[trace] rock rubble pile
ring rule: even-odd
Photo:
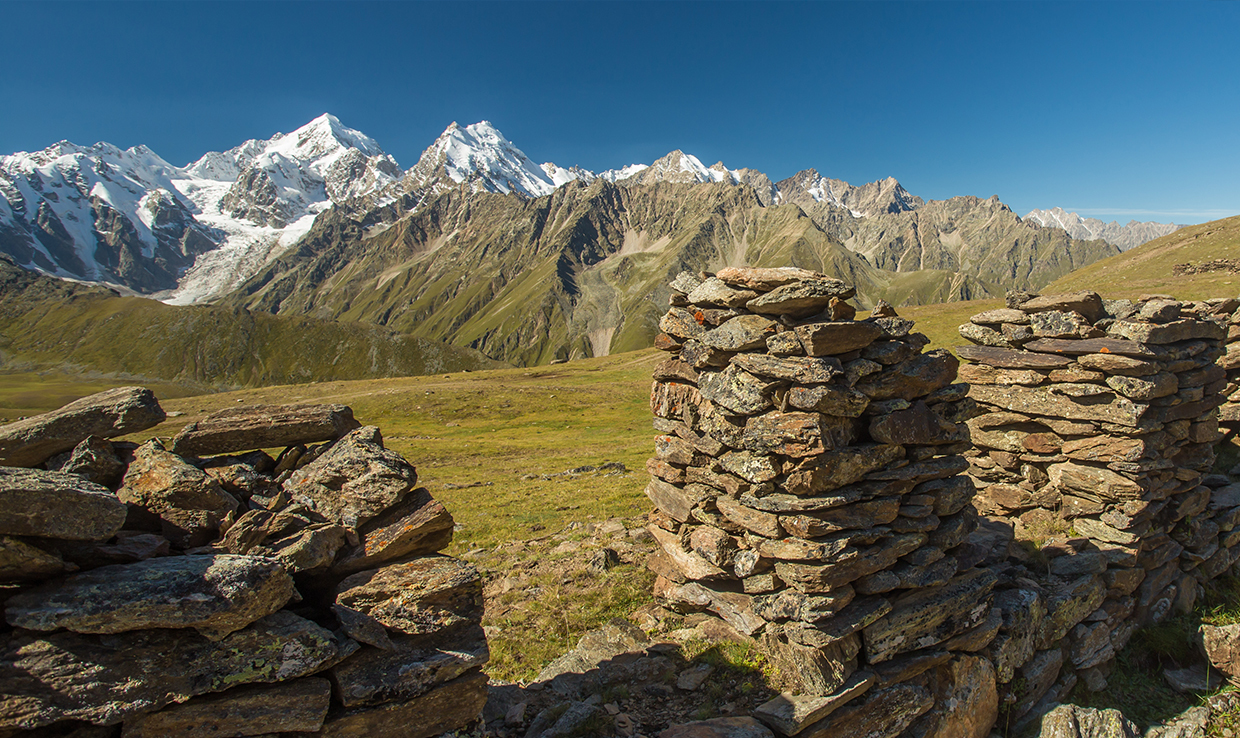
[[[838,280],[799,269],[727,268],[714,275],[679,274],[655,345],[672,354],[655,369],[651,403],[658,435],[647,494],[656,506],[649,528],[662,550],[651,557],[657,599],[675,611],[711,611],[741,634],[758,640],[791,688],[754,713],[779,734],[809,737],[857,735],[986,736],[998,710],[992,666],[980,655],[1001,625],[988,603],[997,575],[975,566],[984,553],[966,543],[977,522],[964,453],[969,446],[967,385],[954,384],[958,361],[947,351],[922,352],[929,340],[882,303],[867,320],[855,320],[851,288]]]
[[[5,623],[0,628],[0,735],[179,736],[301,735],[415,738],[460,728],[478,719],[487,697],[487,677],[479,671],[489,656],[481,625],[483,584],[472,565],[438,554],[452,539],[453,519],[417,482],[415,467],[384,445],[378,427],[361,427],[346,405],[260,406],[227,410],[185,427],[171,442],[115,443],[106,438],[147,430],[165,419],[153,394],[142,388],[122,388],[86,398],[55,412],[0,428],[0,591]],[[260,449],[285,447],[275,459]]]
[[[974,448],[966,453],[979,492],[975,502],[993,536],[995,554],[987,563],[1001,575],[994,602],[1003,624],[986,654],[993,662],[1010,720],[1041,714],[1081,682],[1092,691],[1104,689],[1116,655],[1137,629],[1191,609],[1203,584],[1232,568],[1240,556],[1240,486],[1210,472],[1220,434],[1216,411],[1228,380],[1217,362],[1237,300],[1179,302],[1159,295],[1136,301],[1102,299],[1094,292],[1057,295],[1009,294],[1007,307],[977,314],[959,332],[977,345],[960,347],[960,375],[981,412],[968,421]],[[1004,546],[1014,535],[1018,545]]]

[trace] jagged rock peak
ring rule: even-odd
[[[1073,238],[1085,240],[1101,239],[1118,247],[1122,250],[1127,250],[1185,227],[1181,224],[1153,222],[1139,222],[1134,219],[1121,226],[1117,221],[1105,222],[1096,218],[1083,218],[1075,212],[1068,212],[1058,206],[1048,210],[1034,209],[1024,216],[1023,220],[1031,220],[1045,227],[1063,228]]]
[[[794,202],[807,199],[845,209],[855,217],[869,217],[884,213],[896,213],[914,210],[924,205],[924,200],[910,194],[893,176],[857,187],[843,180],[823,177],[815,169],[806,169],[777,184],[783,202]]]

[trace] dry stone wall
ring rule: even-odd
[[[56,412],[0,428],[0,552],[0,736],[252,736],[277,734],[419,738],[463,727],[477,719],[487,698],[487,644],[481,628],[482,585],[472,565],[438,554],[452,539],[453,518],[418,484],[415,468],[384,445],[378,427],[361,427],[347,406],[331,405],[237,408],[188,426],[168,444],[155,440],[139,445],[105,439],[153,427],[165,418],[154,397],[142,388],[123,388],[86,398]],[[287,447],[276,459],[257,449]]]
[[[922,352],[928,340],[883,304],[866,320],[855,320],[850,286],[805,270],[728,268],[711,275],[681,274],[672,284],[672,306],[661,322],[656,345],[671,355],[656,368],[651,400],[658,435],[647,494],[656,506],[649,528],[662,550],[650,559],[658,599],[673,610],[713,612],[744,636],[758,640],[792,688],[754,713],[780,734],[804,736],[899,735],[963,738],[988,734],[998,708],[991,663],[980,655],[1001,625],[988,603],[997,575],[976,565],[984,552],[966,543],[976,524],[968,469],[967,386],[954,383],[958,361],[947,351]]]
[[[1218,362],[1236,300],[1180,302],[1159,295],[1139,300],[1104,300],[1093,292],[1058,295],[1009,294],[1006,308],[979,313],[959,333],[976,345],[960,347],[959,378],[968,383],[979,413],[968,421],[974,448],[966,453],[978,490],[975,502],[995,552],[988,564],[1001,576],[994,602],[1003,624],[986,654],[993,662],[1011,721],[1061,700],[1079,681],[1093,691],[1104,689],[1116,655],[1138,628],[1165,619],[1173,610],[1190,611],[1202,585],[1231,568],[1240,556],[1240,487],[1210,472],[1220,434],[1216,410],[1228,381]]]

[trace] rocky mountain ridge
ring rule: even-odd
[[[211,152],[184,167],[173,166],[143,146],[124,151],[105,143],[83,148],[64,141],[43,151],[0,157],[0,249],[24,267],[61,277],[107,283],[178,304],[207,303],[227,294],[305,237],[318,214],[337,206],[368,220],[398,201],[411,210],[429,207],[432,200],[456,189],[531,198],[546,197],[569,185],[588,185],[599,180],[631,188],[665,184],[752,188],[761,207],[797,204],[837,240],[864,255],[883,250],[882,263],[901,265],[925,261],[907,257],[905,243],[924,250],[928,239],[902,219],[896,226],[861,227],[861,223],[921,210],[928,205],[891,178],[856,187],[807,169],[777,183],[756,169],[728,169],[721,161],[707,168],[696,156],[676,150],[649,165],[637,164],[598,173],[548,162],[538,166],[489,122],[449,126],[410,170],[403,170],[375,141],[326,114],[291,133],[247,142],[225,152]],[[1030,223],[1025,237],[1081,251],[1070,240],[1047,235]],[[972,277],[966,262],[955,268]],[[979,199],[956,202],[955,210]],[[946,269],[952,260],[939,260]]]
[[[1083,218],[1075,212],[1068,212],[1057,206],[1048,210],[1034,209],[1024,216],[1024,220],[1033,221],[1046,228],[1062,228],[1073,238],[1086,240],[1101,239],[1118,247],[1122,252],[1157,238],[1167,235],[1186,226],[1181,224],[1152,222],[1139,222],[1134,219],[1121,226],[1118,222],[1112,221],[1108,223],[1096,218]]]

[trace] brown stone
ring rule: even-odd
[[[95,541],[106,540],[115,535],[126,520],[126,506],[106,488],[73,474],[0,466],[0,535],[33,536],[58,539]]]
[[[833,301],[837,302],[855,296],[855,289],[836,279],[823,278],[796,282],[780,286],[747,302],[745,307],[754,313],[798,318],[813,315],[828,307]]]
[[[1144,490],[1141,484],[1108,469],[1083,465],[1072,462],[1065,462],[1050,466],[1047,470],[1052,484],[1066,493],[1077,492],[1107,500],[1139,499],[1143,496]]]
[[[774,733],[752,717],[721,717],[672,726],[660,732],[657,738],[774,738]]]
[[[925,734],[925,738],[987,738],[998,719],[999,701],[994,667],[989,660],[978,656],[958,656],[946,664],[937,668],[931,673],[930,682],[936,705],[945,706],[933,728]]]
[[[756,534],[773,539],[781,538],[785,535],[779,517],[773,514],[752,509],[729,497],[721,496],[716,499],[716,505],[722,515],[730,521]]]
[[[1114,375],[1135,376],[1145,376],[1157,373],[1159,369],[1156,363],[1114,353],[1090,353],[1079,356],[1077,360],[1082,367],[1099,371]]]
[[[252,736],[284,732],[315,732],[321,728],[331,701],[331,683],[326,679],[311,677],[277,684],[240,687],[217,695],[203,696],[158,712],[138,715],[125,721],[122,738],[214,738],[224,735]]]
[[[924,402],[919,400],[907,409],[876,417],[869,423],[869,434],[872,439],[881,443],[898,445],[919,444],[944,444],[969,439],[966,428],[947,421],[928,407]]]
[[[426,635],[479,622],[482,614],[482,585],[479,573],[471,564],[449,557],[432,555],[353,574],[341,581],[336,590],[335,603],[373,618],[390,630],[411,635]]]
[[[781,286],[801,281],[831,279],[824,274],[794,267],[763,268],[753,267],[727,267],[718,271],[715,276],[727,284],[763,292],[767,292]]]
[[[1127,438],[1101,435],[1081,438],[1063,442],[1062,452],[1071,459],[1100,463],[1115,461],[1137,461],[1146,454],[1146,442],[1139,438]]]
[[[60,453],[71,450],[90,435],[111,438],[148,429],[162,422],[166,416],[152,392],[143,387],[123,387],[104,391],[79,399],[53,411],[0,426],[0,466],[33,467]]]
[[[730,365],[721,371],[703,371],[699,378],[699,391],[702,397],[707,399],[732,413],[743,415],[754,415],[771,407],[770,391],[778,382],[774,380],[760,378],[743,370],[738,366]]]
[[[170,450],[179,455],[214,455],[264,448],[283,447],[334,440],[361,425],[353,417],[352,408],[338,404],[320,404],[316,405],[261,405],[230,408],[215,413],[184,427],[173,440]]]
[[[975,384],[1017,385],[1036,386],[1045,382],[1047,378],[1041,373],[1030,370],[1001,369],[984,364],[964,364],[958,367],[957,376],[960,381]]]
[[[452,516],[425,488],[417,488],[399,502],[357,528],[358,545],[346,548],[333,568],[336,572],[346,574],[377,566],[382,563],[410,556],[431,554],[441,550],[451,543],[454,524]]]
[[[854,699],[861,696],[875,684],[875,674],[867,671],[858,671],[846,682],[829,695],[808,695],[785,692],[754,709],[754,714],[784,735],[795,736],[811,724],[822,719]]]
[[[8,536],[0,536],[0,583],[7,583],[45,580],[74,568],[53,551],[45,550],[21,539]]]
[[[700,396],[697,388],[693,385],[680,382],[667,382],[655,381],[652,385],[650,403],[652,412],[656,417],[671,419],[678,419],[682,417],[686,407],[694,406],[700,402]]]
[[[853,582],[862,577],[890,567],[900,557],[917,549],[926,542],[926,535],[922,533],[910,533],[891,537],[880,544],[859,550],[856,556],[846,561],[821,564],[798,563],[789,561],[777,561],[776,573],[791,586],[801,592],[812,594],[830,591]]]
[[[698,372],[690,363],[674,358],[668,358],[656,365],[652,375],[655,380],[677,380],[696,384],[698,377]]]
[[[700,312],[678,307],[673,307],[660,319],[659,329],[664,333],[681,340],[698,337],[707,330],[703,325],[705,319]]]
[[[857,655],[860,649],[860,639],[855,635],[848,636],[823,647],[806,646],[788,639],[780,626],[767,626],[763,633],[761,642],[772,663],[788,683],[805,694],[830,694],[843,685],[857,669]]]
[[[445,732],[462,728],[477,720],[488,697],[487,676],[479,672],[470,672],[411,700],[345,712],[328,720],[319,734],[319,738],[430,738]]]
[[[1227,329],[1218,323],[1208,320],[1178,320],[1163,324],[1140,323],[1127,321],[1116,321],[1107,328],[1108,335],[1137,342],[1156,344],[1166,344],[1195,339],[1223,341],[1226,337]]]
[[[823,384],[806,387],[794,386],[788,392],[788,404],[797,409],[822,412],[829,415],[853,418],[862,415],[870,403],[870,397],[850,387]]]
[[[150,441],[136,450],[117,495],[120,501],[142,507],[160,518],[165,536],[175,545],[186,548],[202,545],[215,538],[221,521],[238,507],[237,500],[224,491],[217,481],[179,457],[166,451],[157,441]]]
[[[808,727],[800,734],[798,738],[841,738],[854,736],[868,738],[895,738],[903,733],[917,718],[934,706],[934,699],[926,688],[912,684],[898,684],[879,690],[871,690],[864,702],[858,705],[850,705],[833,713],[824,719]]]
[[[777,521],[788,534],[801,538],[815,538],[848,529],[863,529],[891,523],[899,515],[900,499],[894,496],[867,501],[807,514],[780,516]]]
[[[997,575],[989,569],[973,569],[957,576],[945,585],[912,591],[892,601],[893,611],[863,630],[868,663],[881,663],[897,654],[934,645],[978,623],[988,610],[987,597],[997,580]]]
[[[646,527],[672,562],[685,578],[692,580],[700,580],[720,577],[724,575],[723,570],[711,563],[695,552],[685,549],[677,535],[652,525]]]
[[[1021,369],[1047,369],[1067,366],[1072,360],[1066,357],[1033,352],[981,346],[966,345],[956,347],[955,352],[962,359],[1000,368]]]
[[[485,664],[489,658],[489,650],[481,627],[475,625],[447,638],[426,639],[395,636],[385,648],[364,647],[331,669],[330,674],[335,686],[336,698],[346,709],[400,701],[426,694],[441,683],[449,681]]]
[[[1069,391],[1085,385],[1053,385],[1041,388],[1003,387],[975,385],[970,388],[969,396],[976,401],[1020,413],[1051,416],[1074,420],[1087,420],[1107,422],[1130,427],[1137,426],[1148,409],[1148,405],[1117,396],[1105,388],[1095,388],[1101,391],[1091,395],[1079,398],[1060,393],[1060,390]]]
[[[837,355],[864,348],[884,334],[883,329],[871,322],[863,321],[838,321],[834,322],[815,323],[799,326],[795,330],[807,354],[811,356],[820,356]]]
[[[783,472],[783,463],[778,457],[756,454],[746,451],[728,452],[719,458],[719,464],[726,471],[736,475],[755,485],[773,480]]]
[[[716,277],[710,277],[687,294],[688,301],[696,306],[707,305],[713,305],[723,307],[740,307],[758,295],[757,291],[742,289],[734,289]]]
[[[748,419],[742,439],[742,448],[756,453],[767,454],[778,454],[794,458],[816,455],[851,443],[856,437],[854,425],[849,419],[829,416],[818,413],[790,412],[771,412]]]
[[[959,363],[955,356],[945,350],[938,349],[889,367],[884,371],[863,379],[855,387],[873,400],[900,399],[913,400],[953,383]]]
[[[897,445],[862,445],[851,447],[840,448],[811,459],[807,459],[802,465],[789,472],[782,489],[791,494],[805,496],[836,489],[857,482],[870,473],[887,466],[904,455],[904,449]]]

